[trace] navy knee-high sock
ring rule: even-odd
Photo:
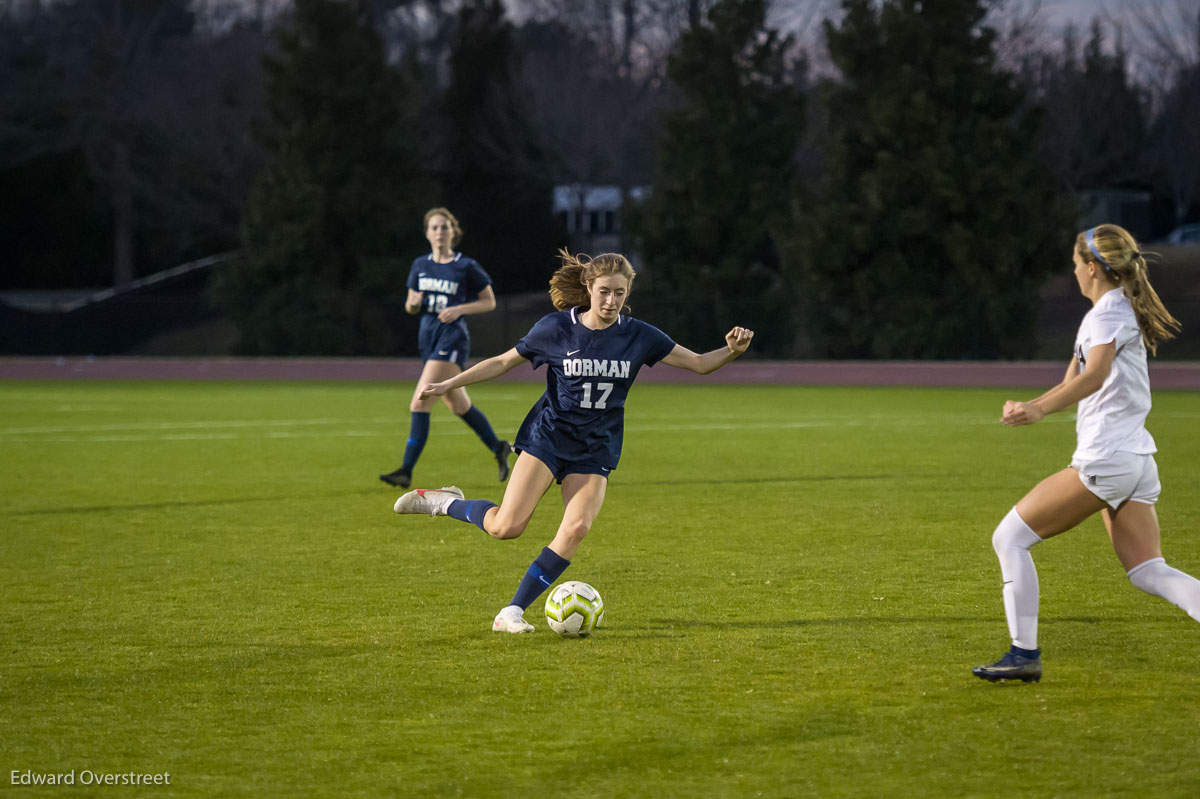
[[[497,507],[496,503],[486,500],[452,500],[447,509],[447,515],[457,520],[474,524],[485,532],[484,519],[487,510],[493,507]]]
[[[412,414],[409,438],[408,437],[402,468],[411,472],[420,456],[427,441],[430,425],[430,413],[413,411]]]
[[[498,440],[487,418],[476,406],[472,405],[466,412],[460,415],[461,420],[468,424],[490,451],[495,451],[499,444]]]
[[[531,564],[521,581],[510,604],[519,606],[524,610],[558,579],[571,563],[546,547]]]

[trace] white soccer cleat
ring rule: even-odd
[[[464,496],[461,490],[453,486],[449,486],[438,489],[418,489],[407,493],[398,498],[394,505],[394,511],[398,514],[427,514],[431,516],[446,515],[450,503],[455,500],[463,500]]]
[[[533,632],[534,627],[523,619],[523,609],[516,605],[511,605],[502,609],[493,621],[493,632],[521,633]]]

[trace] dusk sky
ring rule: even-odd
[[[1111,0],[1041,0],[1042,12],[1050,24],[1059,27],[1064,27],[1072,23],[1080,27],[1087,27],[1093,18],[1106,12],[1120,17],[1125,4]],[[1169,3],[1175,0],[1154,0],[1160,3]]]
[[[1132,16],[1130,7],[1160,8],[1167,19],[1178,19],[1181,8],[1186,8],[1188,4],[1199,5],[1200,0],[1009,0],[1004,8],[1015,15],[1036,8],[1045,31],[1054,38],[1070,24],[1082,31],[1087,31],[1095,17],[1116,18],[1128,18]],[[837,15],[841,0],[774,0],[771,5],[773,23],[787,30],[800,31],[819,36],[819,21],[824,18]],[[1003,26],[1003,13],[990,17],[991,24]]]

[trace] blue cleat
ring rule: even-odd
[[[1042,665],[1040,656],[1033,658],[1029,658],[1009,651],[995,664],[977,666],[972,669],[972,673],[979,678],[994,682],[1002,680],[1020,680],[1024,683],[1039,682],[1042,675]]]

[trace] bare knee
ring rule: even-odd
[[[410,412],[429,412],[436,403],[436,398],[431,397],[423,400],[419,399],[420,388],[418,387],[411,398],[409,408]]]
[[[573,551],[580,545],[590,529],[590,525],[582,521],[568,522],[565,521],[560,527],[554,542],[567,547],[567,551]]]
[[[456,415],[461,416],[471,409],[472,402],[469,396],[465,390],[460,388],[451,391],[442,397],[444,404]]]

